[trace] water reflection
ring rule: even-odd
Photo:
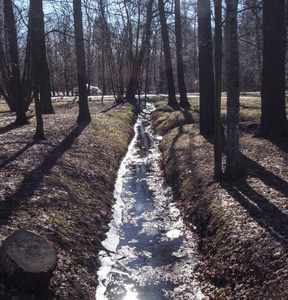
[[[148,103],[148,109],[139,117],[135,127],[135,136],[130,146],[127,154],[121,165],[115,187],[115,197],[117,201],[114,207],[114,218],[111,223],[107,239],[102,243],[106,248],[117,253],[107,254],[104,250],[100,252],[101,267],[98,272],[99,285],[96,294],[96,300],[123,300],[200,299],[205,298],[198,289],[193,277],[193,267],[196,262],[196,248],[194,244],[192,233],[185,228],[178,209],[174,206],[171,190],[165,186],[159,165],[160,155],[158,148],[159,139],[152,134],[150,128],[151,123],[150,116],[153,106]]]

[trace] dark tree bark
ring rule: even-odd
[[[222,0],[214,0],[215,24],[215,93],[214,116],[214,178],[217,179],[221,177],[222,173],[222,145],[221,126],[222,128],[221,121],[221,104],[222,82]]]
[[[30,16],[29,18],[28,23],[28,30],[26,46],[24,65],[21,81],[23,91],[25,99],[25,110],[29,110],[28,109],[33,100],[32,94],[33,92],[33,81],[32,60],[32,45],[31,47],[32,40],[31,42],[32,32],[31,24],[32,20]]]
[[[103,102],[104,98],[104,97],[107,93],[106,91],[105,66],[105,57],[106,57],[105,53],[106,49],[105,45],[106,33],[105,35],[106,30],[105,29],[106,27],[105,12],[102,0],[99,1],[100,11],[101,29],[101,41],[102,45],[101,50],[101,73],[102,89],[102,93],[101,102]]]
[[[180,100],[179,105],[183,107],[191,106],[190,105],[188,101],[186,87],[184,77],[183,56],[182,38],[181,25],[181,15],[180,4],[180,0],[175,0],[175,26],[176,44],[177,66],[178,85],[180,96]]]
[[[204,135],[207,134],[212,134],[214,130],[214,105],[215,97],[214,84],[213,61],[213,51],[211,31],[211,21],[210,0],[198,0],[198,34],[199,56],[199,74],[200,96],[200,133]]]
[[[148,3],[147,7],[146,22],[146,26],[144,34],[143,40],[140,51],[139,50],[139,55],[134,57],[133,65],[131,74],[126,92],[126,99],[129,100],[135,100],[135,97],[137,89],[139,85],[139,77],[142,66],[144,61],[146,50],[150,48],[151,28],[152,21],[153,17],[153,13],[152,8],[154,0],[150,0]]]
[[[263,0],[263,68],[261,94],[261,121],[258,135],[269,138],[288,136],[288,124],[286,115],[285,100],[285,49],[286,41],[285,18],[285,0]]]
[[[15,123],[18,125],[23,125],[29,123],[25,112],[25,100],[22,88],[20,74],[20,67],[18,54],[18,50],[17,33],[13,10],[12,1],[10,0],[4,0],[4,14],[8,39],[8,44],[10,60],[11,80],[12,93],[16,106],[16,119]]]
[[[36,131],[33,137],[36,140],[40,140],[45,139],[44,128],[43,119],[41,109],[41,103],[40,103],[38,87],[39,85],[38,80],[34,80],[34,98],[36,114]],[[34,70],[34,66],[33,68],[33,73],[35,74],[37,71]]]
[[[158,88],[158,92],[159,94],[163,94],[164,92],[165,73],[165,68],[163,68],[163,53],[162,48],[164,47],[161,47],[160,52],[159,70],[159,77]]]
[[[172,65],[170,48],[168,30],[167,26],[165,13],[163,0],[158,0],[159,12],[160,17],[161,29],[163,43],[165,62],[166,73],[168,89],[168,105],[170,106],[174,106],[178,105],[176,98],[174,81]]]
[[[102,33],[103,43],[102,48],[103,54],[105,51],[105,57],[107,61],[108,66],[110,75],[110,81],[112,92],[113,90],[114,97],[117,103],[119,103],[123,102],[123,96],[122,98],[123,91],[119,89],[122,89],[121,78],[119,81],[119,68],[117,69],[116,63],[113,54],[111,34],[110,28],[107,22],[105,14],[105,6],[102,0],[99,0],[99,5],[101,21],[102,29],[101,27]],[[103,92],[104,94],[104,90],[103,88]],[[103,101],[103,96],[102,99]]]
[[[225,27],[226,33],[225,37],[226,45],[226,73],[227,95],[227,151],[226,172],[228,176],[233,176],[238,174],[240,170],[239,151],[239,60],[238,43],[237,20],[237,12],[238,0],[226,0],[226,20]]]
[[[0,249],[0,275],[18,289],[27,291],[37,296],[37,299],[47,299],[48,290],[50,281],[57,263],[57,254],[54,248],[46,241],[39,236],[27,231],[22,230],[18,230],[7,238],[2,245]]]
[[[44,24],[43,4],[42,0],[30,0],[30,11],[31,17],[33,21],[33,26],[31,23],[32,29],[34,32],[35,40],[37,40],[37,45],[36,43],[37,50],[35,53],[36,57],[33,58],[39,70],[38,74],[39,78],[37,79],[39,87],[40,96],[41,112],[44,114],[50,114],[54,113],[51,97],[50,74],[47,61],[46,50]]]
[[[39,97],[39,93],[41,81],[41,77],[43,74],[43,69],[41,64],[42,54],[43,48],[42,50],[43,45],[41,45],[42,38],[41,33],[39,34],[38,28],[39,22],[38,18],[41,18],[41,14],[37,13],[37,7],[40,1],[36,0],[30,0],[30,13],[29,18],[30,16],[31,34],[31,44],[32,52],[31,50],[32,64],[32,70],[34,86],[34,96],[36,115],[36,120],[37,122],[35,136],[32,138],[40,140],[45,138],[44,131],[44,127],[43,123],[41,105]]]
[[[90,122],[91,118],[89,110],[87,95],[86,78],[86,70],[85,51],[84,47],[83,28],[82,17],[81,4],[81,0],[73,0],[74,22],[75,39],[76,49],[77,71],[78,84],[79,92],[79,113],[78,117],[77,122]]]

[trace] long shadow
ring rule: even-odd
[[[185,124],[191,124],[195,123],[195,122],[192,115],[191,107],[190,106],[188,107],[179,107],[179,109],[178,110],[182,112],[183,116],[184,116]]]
[[[179,165],[178,161],[177,156],[175,156],[176,149],[175,148],[177,143],[180,138],[184,133],[183,126],[189,124],[193,124],[195,123],[192,115],[191,108],[192,107],[185,107],[183,108],[179,106],[171,107],[167,105],[167,106],[157,110],[164,113],[173,113],[174,110],[175,111],[180,111],[183,115],[184,116],[184,120],[180,120],[179,122],[177,121],[174,125],[172,121],[170,125],[167,129],[167,132],[173,129],[179,128],[178,129],[178,131],[173,140],[170,146],[169,151],[169,157],[174,159],[171,159],[176,161],[173,165],[173,177],[166,179],[169,183],[173,182],[179,175],[180,170],[179,169]],[[171,108],[173,110],[172,112],[171,112]]]
[[[268,232],[279,242],[287,247],[288,243],[288,218],[287,214],[283,213],[281,210],[262,195],[258,193],[254,190],[246,183],[243,181],[239,183],[228,185],[222,183],[222,187],[235,199],[240,203],[242,207],[246,209],[251,217],[267,232]]]
[[[286,153],[288,153],[288,137],[283,137],[285,138],[281,138],[269,139],[268,140],[275,145],[280,149]]]
[[[0,135],[4,134],[10,131],[26,125],[29,125],[27,124],[23,125],[19,125],[14,122],[12,123],[11,123],[7,125],[4,127],[0,128]],[[32,116],[27,117],[28,120],[34,117]]]
[[[5,167],[10,163],[14,161],[16,159],[36,143],[36,141],[34,140],[31,142],[27,143],[27,145],[20,150],[9,158],[9,159],[6,160],[0,164],[0,169]]]
[[[264,183],[268,186],[280,192],[286,197],[288,197],[288,183],[280,177],[269,171],[267,169],[251,159],[245,155],[241,153],[240,156],[241,161],[245,169],[254,176],[255,175],[256,176]]]
[[[4,127],[0,128],[0,135],[4,134],[19,127],[20,126],[16,125],[13,121],[13,123],[11,123],[7,125]]]
[[[286,246],[288,245],[288,215],[262,195],[257,192],[249,185],[244,177],[242,177],[226,182],[221,183],[222,187],[247,210],[249,214],[259,225],[273,236],[279,242]],[[257,177],[264,183],[271,188],[282,193],[284,197],[288,197],[288,183],[278,176],[267,170],[262,166],[241,153],[241,159],[244,165],[253,171],[253,175]]]
[[[117,107],[118,106],[123,105],[123,103],[114,102],[113,104],[104,110],[100,111],[103,113],[105,113]]]
[[[0,202],[0,225],[4,225],[8,220],[15,212],[18,208],[21,203],[26,200],[33,195],[35,191],[39,186],[43,179],[45,175],[49,174],[51,170],[55,165],[60,157],[71,147],[74,142],[81,134],[85,128],[89,123],[82,123],[75,126],[67,137],[61,142],[47,155],[39,166],[27,174],[20,185],[14,193],[5,197],[4,201]]]
[[[14,113],[9,110],[5,111],[1,111],[0,114],[1,115],[5,115],[3,116],[8,115],[14,116],[13,115],[15,116],[16,114],[14,111]]]

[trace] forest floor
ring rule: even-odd
[[[162,164],[167,182],[174,187],[175,196],[186,220],[196,230],[200,238],[199,249],[204,258],[195,271],[202,284],[202,292],[210,299],[288,299],[288,138],[270,140],[254,137],[260,123],[260,99],[259,94],[247,94],[241,96],[240,119],[240,156],[242,168],[242,174],[236,178],[224,178],[219,182],[213,181],[214,160],[213,137],[204,137],[199,134],[199,106],[198,99],[190,100],[191,108],[186,110],[182,109],[174,110],[162,103],[157,103],[157,111],[154,115],[154,126],[157,133],[164,136],[160,146],[163,156]],[[225,98],[222,105],[222,122],[225,129],[226,123],[226,104]],[[223,146],[223,171],[225,168],[225,145]]]
[[[159,100],[153,118],[155,131],[163,137],[160,146],[163,153],[162,164],[167,182],[173,187],[175,198],[187,223],[199,234],[199,250],[204,257],[194,271],[201,283],[203,293],[209,299],[288,299],[288,153],[288,138],[271,141],[254,137],[260,118],[260,98],[256,95],[247,95],[241,99],[241,161],[244,171],[238,178],[213,182],[213,147],[210,137],[199,136],[199,97],[190,97],[191,109],[172,109],[166,105],[167,99]],[[117,106],[111,101],[89,101],[92,120],[89,125],[77,126],[78,105],[73,101],[63,99],[54,103],[55,115],[44,115],[44,123],[46,139],[42,141],[34,141],[35,121],[34,111],[29,112],[29,125],[18,127],[12,125],[15,117],[0,100],[0,244],[17,229],[25,229],[40,235],[54,246],[58,254],[58,263],[51,282],[49,299],[95,299],[98,262],[97,254],[107,231],[114,199],[113,192],[118,168],[133,135],[134,107],[127,103]],[[19,291],[0,279],[0,299],[36,299],[32,295]],[[222,108],[223,126],[226,122],[225,99]],[[225,146],[222,163],[225,169]]]
[[[101,247],[101,242],[105,237],[111,217],[111,209],[114,201],[113,192],[119,166],[134,133],[133,126],[135,119],[134,107],[126,103],[116,106],[114,102],[105,99],[104,103],[97,101],[90,101],[89,106],[92,119],[88,125],[77,125],[76,121],[78,114],[78,104],[70,99],[63,99],[52,103],[56,114],[43,116],[44,122],[45,140],[39,141],[33,140],[36,123],[34,111],[29,111],[28,115],[30,124],[20,127],[13,126],[15,117],[2,102],[0,113],[1,121],[0,136],[0,244],[15,230],[24,229],[36,233],[52,244],[58,253],[58,262],[52,278],[49,299],[69,300],[74,299],[95,299],[95,290],[97,283],[97,270],[99,263],[97,255]],[[26,300],[35,298],[24,292],[19,291],[0,279],[0,299]]]

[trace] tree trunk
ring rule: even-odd
[[[173,73],[172,65],[170,48],[168,31],[167,26],[165,13],[163,0],[158,0],[159,11],[160,17],[161,28],[163,44],[165,61],[166,73],[168,89],[168,105],[173,106],[174,106],[178,105],[175,94],[175,89]]]
[[[186,85],[185,84],[184,75],[182,45],[181,21],[181,19],[180,0],[175,0],[175,26],[176,44],[177,66],[178,87],[180,95],[180,100],[179,105],[182,107],[186,107],[190,106],[187,97]]]
[[[33,138],[36,139],[45,139],[44,133],[44,129],[42,115],[41,103],[39,97],[40,84],[43,68],[41,64],[42,48],[41,44],[42,38],[38,31],[38,26],[39,22],[38,18],[42,15],[37,13],[37,8],[34,6],[39,4],[38,0],[30,0],[30,15],[31,23],[30,21],[31,29],[31,45],[32,49],[31,53],[32,59],[32,70],[34,85],[34,95],[36,115],[36,122],[37,120],[36,130],[35,134]]]
[[[45,139],[44,128],[43,120],[42,116],[40,98],[39,100],[38,82],[39,81],[35,80],[34,85],[34,98],[36,114],[36,131],[33,137],[36,140],[41,140]]]
[[[215,93],[214,116],[214,178],[217,179],[221,177],[222,173],[222,151],[221,120],[221,104],[222,82],[222,4],[222,0],[214,0],[215,22]]]
[[[24,95],[22,90],[20,72],[20,67],[18,53],[17,33],[13,10],[12,1],[10,0],[4,0],[4,14],[8,39],[8,44],[10,60],[12,90],[13,97],[16,105],[16,119],[15,123],[18,125],[23,125],[28,123],[28,120],[26,116],[25,109],[25,102]]]
[[[285,0],[263,0],[263,68],[261,94],[261,121],[258,135],[269,138],[288,136],[288,124],[286,115],[285,100],[285,48],[286,42],[285,19]]]
[[[163,94],[164,92],[165,73],[165,69],[163,67],[163,54],[162,47],[161,47],[160,51],[159,72],[159,77],[158,90],[158,94]],[[162,46],[162,44],[160,45]]]
[[[39,236],[27,231],[22,230],[18,230],[6,239],[0,249],[0,275],[3,277],[18,289],[28,291],[28,292],[36,295],[42,299],[46,298],[48,289],[52,275],[57,263],[57,254],[54,248],[47,242]]]
[[[226,72],[227,94],[227,151],[226,172],[229,176],[237,175],[240,169],[239,154],[239,61],[238,44],[237,21],[237,12],[238,0],[226,0],[226,22],[225,26],[226,32],[225,38],[226,44]]]
[[[207,134],[212,134],[214,131],[214,105],[215,97],[214,84],[213,61],[213,51],[211,31],[211,21],[210,0],[198,0],[198,34],[199,56],[199,74],[200,96],[200,133],[204,135]]]
[[[35,39],[37,42],[36,47],[37,45],[37,50],[35,53],[36,57],[34,57],[37,68],[39,71],[37,75],[38,76],[39,90],[40,94],[41,112],[44,114],[53,114],[54,112],[51,99],[50,74],[47,61],[46,55],[45,34],[44,27],[44,23],[43,4],[42,0],[30,0],[30,13],[33,21],[31,25],[34,32]]]
[[[30,16],[29,15],[28,25],[28,29],[26,47],[25,57],[24,64],[24,68],[21,80],[22,87],[25,99],[25,110],[29,110],[28,109],[30,105],[33,100],[32,94],[33,92],[33,81],[32,60],[32,54],[31,54],[33,50],[31,45],[32,41],[31,42],[32,31],[31,24],[32,20]]]
[[[86,78],[86,70],[85,51],[84,47],[83,28],[82,17],[81,4],[81,0],[73,0],[74,22],[75,39],[76,49],[77,71],[78,84],[79,92],[79,113],[78,117],[77,122],[90,122],[91,118],[89,110],[87,95]]]
[[[146,26],[145,31],[143,34],[143,40],[140,51],[139,50],[139,55],[136,54],[134,58],[132,71],[131,74],[126,92],[126,99],[129,100],[135,100],[135,97],[137,89],[139,85],[139,77],[145,56],[146,50],[150,51],[150,47],[151,27],[152,22],[153,14],[152,8],[154,0],[150,0],[148,3],[147,7],[146,22]]]

